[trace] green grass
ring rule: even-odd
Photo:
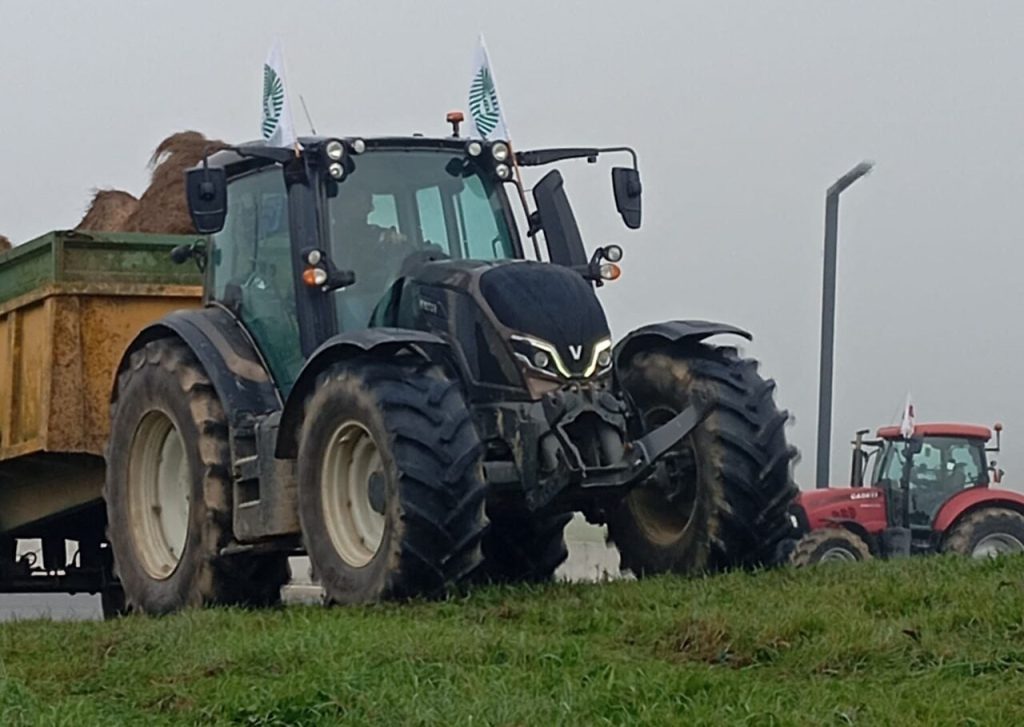
[[[256,725],[367,723],[379,724],[536,725],[565,724],[1024,724],[1024,557],[984,563],[937,557],[796,571],[786,570],[691,580],[667,578],[605,584],[562,584],[533,589],[483,589],[462,600],[349,609],[302,607],[260,612],[209,610],[162,618],[135,617],[103,623],[27,621],[0,625],[0,724],[135,724],[210,723]]]

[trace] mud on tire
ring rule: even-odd
[[[754,361],[740,358],[734,348],[718,348],[700,344],[685,344],[636,354],[619,373],[619,382],[643,417],[646,432],[664,423],[686,406],[697,405],[708,413],[703,422],[667,456],[657,484],[634,489],[609,516],[609,538],[620,550],[621,566],[639,575],[672,571],[686,573],[765,564],[774,560],[778,544],[791,530],[787,509],[797,491],[790,472],[795,450],[787,444],[784,430],[789,414],[777,409],[773,399],[774,381],[761,379]]]
[[[107,533],[114,555],[114,567],[122,585],[126,609],[157,614],[210,604],[261,606],[277,603],[289,574],[286,556],[273,554],[220,557],[221,549],[231,542],[232,485],[227,419],[220,402],[200,363],[185,344],[175,339],[159,339],[131,353],[127,366],[119,373],[116,393],[111,409],[111,433],[106,453],[107,468],[104,492],[108,521]],[[183,541],[174,543],[161,563],[160,548],[177,539],[160,529],[161,520],[151,520],[147,511],[167,504],[152,493],[170,481],[160,473],[169,448],[177,448],[178,479],[187,500]],[[168,431],[162,448],[149,452],[142,438],[153,434],[154,426]]]
[[[984,507],[967,514],[950,529],[942,545],[942,551],[960,554],[978,558],[1019,553],[1024,552],[1024,515],[1016,511],[999,507]]]
[[[866,542],[857,534],[843,528],[836,527],[815,530],[807,534],[798,541],[789,556],[789,562],[796,567],[805,567],[823,562],[842,561],[862,561],[871,559],[872,555]]]
[[[414,359],[401,363],[363,358],[333,366],[321,378],[314,394],[309,398],[299,441],[298,469],[299,511],[305,546],[328,603],[359,603],[423,596],[438,596],[470,578],[481,562],[481,541],[485,528],[484,504],[485,490],[480,462],[482,447],[457,382],[447,378],[440,367]]]

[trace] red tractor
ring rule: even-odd
[[[1002,489],[990,489],[990,482],[999,484],[1003,474],[994,461],[988,462],[988,452],[999,452],[1001,424],[995,424],[995,447],[987,447],[993,432],[986,426],[941,423],[916,425],[909,440],[895,426],[879,428],[876,440],[864,440],[868,430],[859,431],[853,443],[851,486],[800,492],[790,511],[798,538],[790,544],[789,561],[800,566],[826,561],[850,561],[924,553],[951,552],[980,557],[1024,552],[1024,495]],[[870,472],[870,481],[864,485],[865,473]]]

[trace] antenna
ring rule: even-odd
[[[316,136],[316,131],[305,101],[303,96],[299,93],[299,98],[306,118],[311,130],[311,135]]]

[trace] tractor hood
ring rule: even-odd
[[[556,370],[574,377],[586,377],[594,359],[596,347],[610,343],[610,334],[606,317],[592,286],[576,272],[565,267],[547,263],[521,262],[495,266],[483,273],[479,281],[480,293],[498,323],[510,330],[515,349],[529,355],[522,347],[532,347],[547,354]]]
[[[483,384],[531,388],[533,399],[541,389],[602,375],[611,369],[611,340],[607,320],[593,287],[578,272],[557,264],[529,261],[484,262],[465,260],[432,260],[409,272],[375,324],[431,331],[456,342],[470,379]],[[528,383],[540,379],[551,385],[538,388]]]
[[[884,492],[880,488],[866,487],[844,487],[801,491],[791,506],[801,528],[807,530],[812,530],[851,522],[855,523],[869,533],[881,532],[887,525],[887,505]]]

